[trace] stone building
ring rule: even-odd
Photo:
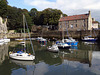
[[[59,18],[59,23],[58,28],[59,26],[58,30],[60,31],[62,30],[66,31],[66,29],[71,31],[75,31],[86,30],[91,30],[92,28],[92,20],[91,13],[90,10],[87,14],[83,14],[70,16],[65,17],[61,16],[60,20]]]
[[[7,33],[8,32],[6,22],[7,24],[7,19],[2,19],[2,17],[0,17],[0,33]]]

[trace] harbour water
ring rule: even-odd
[[[97,43],[93,43],[81,42],[81,40],[76,48],[76,46],[66,50],[61,50],[57,53],[54,53],[47,51],[46,47],[52,44],[52,42],[48,42],[46,46],[42,46],[36,41],[32,41],[34,46],[35,54],[36,57],[34,61],[22,61],[14,60],[9,58],[9,51],[16,51],[21,49],[22,47],[23,49],[23,45],[20,45],[19,42],[15,41],[12,41],[6,44],[2,44],[4,45],[0,46],[0,75],[100,75],[100,45]],[[29,41],[27,41],[26,47],[26,51],[31,53],[32,55],[32,50],[30,46],[31,46]]]

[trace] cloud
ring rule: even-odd
[[[29,5],[38,7],[39,8],[43,8],[41,9],[49,7],[53,8],[51,7],[55,8],[59,8],[64,10],[67,9],[100,9],[99,6],[100,8],[100,1],[94,0],[88,1],[90,0],[86,1],[88,0],[79,0],[81,1],[77,0],[72,0],[74,1],[70,0],[57,0],[53,2],[54,1],[44,0],[24,0],[25,3]]]
[[[36,64],[36,67],[34,72],[34,75],[43,75],[48,72],[48,65],[43,62],[42,62],[38,64]]]
[[[97,12],[94,13],[94,11],[99,11],[100,10],[99,6],[100,8],[100,1],[98,0],[90,0],[92,1],[88,0],[57,0],[53,1],[47,0],[24,0],[24,4],[25,3],[28,5],[36,7],[38,10],[43,10],[47,8],[59,9],[66,14],[71,15],[79,14],[84,13],[86,13],[90,10],[92,10],[93,13],[92,13],[94,17],[97,15],[95,15]],[[98,16],[96,18],[97,20],[99,16],[100,17],[99,13]]]

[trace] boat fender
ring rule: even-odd
[[[31,53],[28,54],[31,55]]]
[[[10,54],[12,54],[11,50],[9,53]]]

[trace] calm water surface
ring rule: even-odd
[[[19,42],[15,41],[11,41],[10,43],[0,46],[0,75],[100,75],[100,45],[96,43],[94,45],[93,43],[79,42],[78,47],[71,47],[71,49],[69,50],[60,50],[60,52],[58,53],[52,53],[47,51],[46,48],[46,47],[52,44],[52,42],[48,42],[47,45],[47,46],[41,47],[41,46],[37,41],[33,41],[34,48],[36,57],[37,58],[33,61],[21,61],[13,60],[9,58],[9,51],[17,51],[23,48],[23,45],[20,45]],[[28,52],[32,53],[31,46],[29,41],[27,41],[26,50]]]

